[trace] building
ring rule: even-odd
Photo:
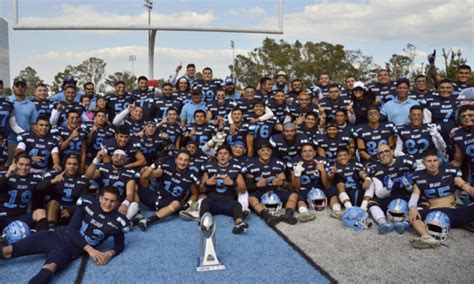
[[[8,22],[4,19],[0,17],[0,80],[3,80],[5,89],[6,88],[11,86],[10,75],[9,52],[9,39]]]

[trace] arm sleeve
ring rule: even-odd
[[[431,123],[432,121],[432,114],[430,110],[426,108],[424,108],[423,113],[423,118],[424,116],[423,123]]]
[[[263,122],[264,121],[265,121],[274,117],[274,114],[271,109],[267,106],[265,106],[265,114],[260,117],[259,120]]]
[[[84,214],[85,214],[84,208],[85,207],[81,206],[76,209],[72,218],[68,226],[67,227],[67,233],[70,239],[73,243],[75,245],[78,247],[83,248],[87,245],[87,243],[81,235],[79,230],[81,226]]]
[[[129,114],[129,110],[128,109],[124,109],[123,111],[116,115],[114,119],[113,120],[113,125],[118,126],[122,125],[125,119],[128,115]]]
[[[18,134],[26,131],[20,127],[17,122],[15,116],[11,116],[9,120],[9,125],[12,130],[17,134]]]
[[[174,85],[175,85],[177,80],[178,74],[178,72],[174,72],[170,77],[169,82]]]
[[[60,113],[60,112],[55,109],[53,109],[52,112],[50,119],[50,124],[53,125],[57,125],[58,119],[59,121]]]
[[[113,249],[115,253],[115,257],[116,256],[122,252],[124,248],[125,241],[124,240],[124,233],[121,231],[115,235],[114,236],[114,245]]]
[[[395,149],[394,153],[395,157],[402,156],[406,154],[403,151],[403,142],[399,136],[397,136],[396,146]]]

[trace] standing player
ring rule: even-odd
[[[214,101],[216,93],[216,89],[223,86],[223,81],[220,79],[213,79],[213,72],[211,68],[209,67],[205,67],[202,71],[202,73],[203,79],[199,79],[194,81],[193,83],[193,87],[196,87],[200,89],[202,93],[202,98],[205,103],[209,103],[213,101]]]
[[[338,84],[331,84],[328,88],[328,96],[321,99],[319,103],[320,109],[323,109],[325,113],[328,120],[335,120],[335,115],[337,110],[343,109],[347,110],[352,104],[352,100],[348,97],[341,97],[341,90]],[[354,114],[350,113],[352,115]]]
[[[369,88],[375,98],[375,103],[380,105],[389,101],[396,97],[396,81],[391,81],[390,74],[389,70],[385,69],[380,69],[377,73],[377,82],[373,82],[368,85],[368,90]]]
[[[114,84],[115,92],[111,94],[106,95],[105,98],[107,103],[106,106],[108,118],[112,122],[116,115],[126,109],[127,109],[128,105],[134,102],[133,96],[126,91],[126,85],[124,81],[119,81]]]
[[[186,129],[183,135],[186,139],[198,142],[201,148],[208,140],[212,138],[212,137],[216,131],[215,127],[207,123],[206,112],[202,110],[196,110],[194,114],[194,122],[186,126]]]
[[[302,148],[303,144],[311,142],[310,141],[309,137],[302,133],[297,133],[296,129],[296,125],[290,122],[283,125],[283,134],[275,134],[271,136],[269,141],[275,151],[277,156],[285,163],[288,168],[291,168],[292,164],[292,160],[297,157]]]
[[[263,101],[255,101],[253,107],[254,119],[249,122],[247,127],[248,131],[246,137],[246,143],[248,147],[248,156],[253,157],[257,146],[264,141],[268,141],[273,133],[275,125],[275,119],[270,119],[263,121],[260,120],[261,117],[265,115],[265,105]]]
[[[47,117],[48,121],[51,116],[53,108],[53,102],[47,98],[48,96],[48,86],[42,83],[40,83],[36,86],[35,91],[35,97],[32,101],[36,106],[38,116],[42,116]]]

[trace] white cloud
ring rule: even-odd
[[[234,9],[230,10],[230,13],[235,16],[246,16],[261,17],[265,16],[266,12],[265,11],[262,7],[258,6],[254,6],[256,7],[248,8]]]

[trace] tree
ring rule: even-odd
[[[466,59],[462,57],[462,53],[459,49],[456,51],[450,48],[447,52],[444,48],[442,50],[443,54],[442,55],[444,60],[445,66],[445,68],[444,72],[440,72],[444,75],[443,76],[453,80],[456,80],[456,76],[457,68],[461,65],[466,64],[467,60]]]
[[[129,71],[126,71],[122,72],[115,72],[115,73],[108,76],[105,80],[105,84],[109,86],[114,87],[116,82],[121,81],[125,82],[126,88],[127,91],[131,91],[135,86],[135,83],[137,79],[137,77],[133,75]]]
[[[263,76],[268,76],[272,77],[279,71],[285,71],[290,79],[298,78],[302,80],[307,84],[313,83],[317,79],[321,73],[325,72],[329,73],[335,82],[344,82],[345,77],[350,74],[360,77],[367,78],[373,67],[372,57],[363,55],[361,51],[355,51],[345,50],[343,45],[321,42],[317,43],[311,42],[302,43],[296,40],[294,45],[283,40],[277,42],[273,39],[267,38],[263,42],[263,46],[254,49],[245,55],[237,55],[234,68],[236,81],[240,87],[247,85],[257,85],[259,80]],[[359,64],[353,64],[354,61]]]
[[[39,83],[43,83],[44,81],[38,76],[37,71],[33,68],[29,66],[22,70],[20,71],[18,77],[22,77],[26,80],[27,84],[27,86],[26,95],[31,98],[34,98],[35,88]]]
[[[63,81],[66,76],[73,75],[74,77],[74,71],[75,67],[71,65],[67,65],[64,71],[63,72],[59,72],[54,76],[53,85],[51,89],[51,90],[53,94],[56,93],[61,92],[62,90]]]
[[[105,76],[105,71],[106,63],[101,58],[91,57],[80,64],[73,69],[73,73],[77,81],[79,86],[81,86],[85,83],[90,81],[96,86],[98,86]]]
[[[391,71],[392,78],[397,78],[406,77],[408,76],[410,72],[410,68],[413,62],[413,60],[409,57],[405,55],[397,54],[393,54],[392,56],[386,64],[386,68]]]

